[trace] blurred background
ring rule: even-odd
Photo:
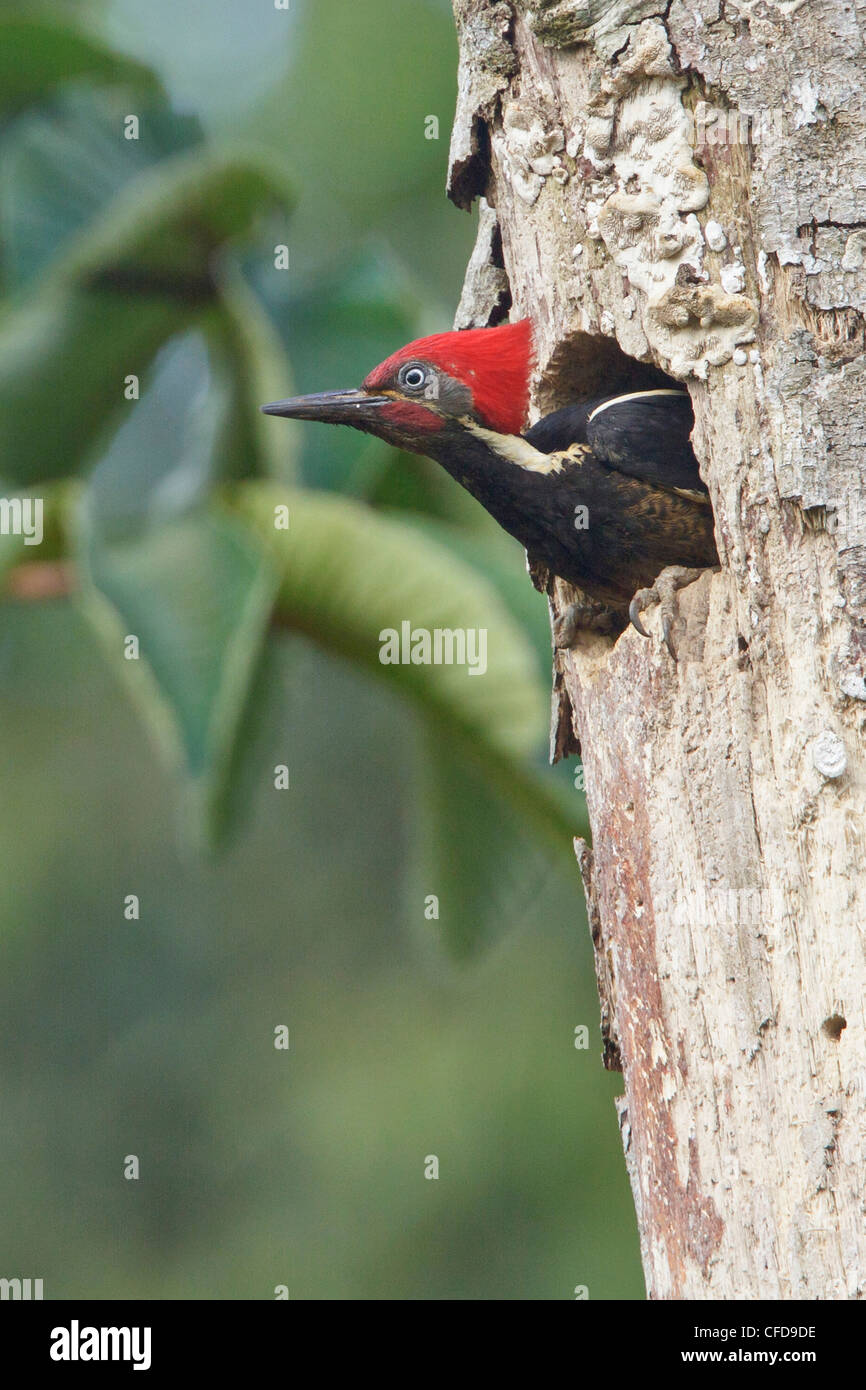
[[[47,5],[0,2],[0,493],[44,499],[43,544],[0,535],[0,856],[0,1052],[0,1276],[43,1278],[46,1297],[261,1299],[283,1284],[298,1299],[551,1299],[643,1298],[635,1225],[613,1105],[618,1080],[602,1071],[592,956],[570,837],[587,831],[579,764],[546,768],[550,649],[546,604],[525,575],[523,552],[435,465],[354,434],[263,418],[259,403],[297,392],[351,385],[405,340],[450,327],[475,229],[443,195],[458,56],[448,0],[291,0],[285,9],[238,0],[113,0]],[[416,626],[486,627],[489,671],[379,665],[379,631],[406,618]],[[424,1179],[427,1156],[439,1158],[439,1180]],[[128,1155],[140,1161],[138,1181],[123,1177]]]

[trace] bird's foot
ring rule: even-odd
[[[659,604],[661,611],[663,640],[673,660],[678,660],[672,638],[672,629],[679,615],[679,608],[676,596],[679,591],[700,577],[705,571],[701,569],[670,566],[663,570],[652,587],[639,590],[634,596],[629,607],[629,618],[632,625],[644,638],[649,636],[641,621],[641,614],[652,604]]]
[[[553,640],[556,651],[574,647],[579,630],[587,630],[609,635],[621,629],[623,620],[616,610],[603,602],[582,594],[579,599],[569,604],[553,622]]]

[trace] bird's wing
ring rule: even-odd
[[[527,432],[526,439],[539,451],[551,454],[564,452],[575,443],[588,443],[595,458],[612,469],[652,485],[683,493],[696,501],[708,504],[707,490],[701,478],[689,438],[693,423],[691,402],[687,393],[674,390],[654,390],[580,402],[545,417]]]
[[[540,452],[548,454],[565,450],[573,443],[587,443],[587,420],[592,411],[608,398],[600,397],[579,401],[545,416],[525,432],[525,438]]]

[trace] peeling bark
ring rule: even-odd
[[[599,978],[606,1063],[623,1067],[620,1125],[636,1204],[648,1291],[652,1298],[857,1298],[866,1294],[866,738],[866,118],[865,7],[839,0],[674,0],[668,4],[622,0],[454,0],[462,52],[450,191],[462,206],[482,195],[489,205],[457,323],[493,323],[508,303],[535,322],[538,356],[533,408],[541,415],[579,394],[679,379],[690,388],[697,420],[693,442],[712,496],[722,568],[682,592],[677,665],[667,657],[650,609],[651,643],[629,630],[616,640],[588,631],[555,659],[553,755],[582,749],[594,849],[581,848]],[[575,595],[558,580],[550,588],[554,617]]]

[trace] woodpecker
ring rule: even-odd
[[[628,620],[647,637],[639,615],[651,601],[662,605],[664,641],[675,658],[671,635],[676,591],[718,562],[709,497],[689,441],[693,418],[688,392],[671,388],[581,398],[525,429],[534,356],[532,326],[528,318],[509,325],[436,334],[408,343],[370,372],[359,389],[329,391],[262,405],[266,414],[351,426],[439,462],[526,550],[531,567],[567,581],[589,598],[575,605],[561,629],[559,645],[568,645],[577,624],[625,626]]]

